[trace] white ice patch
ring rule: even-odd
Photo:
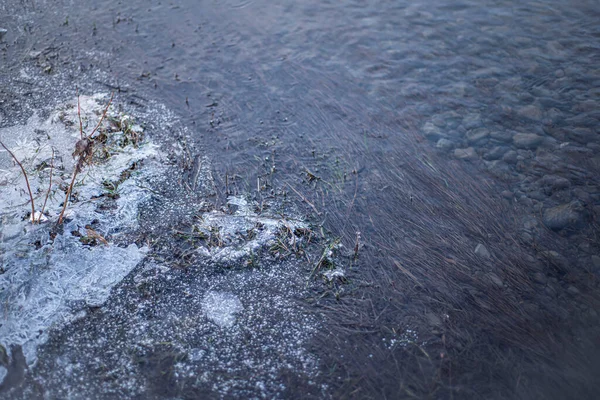
[[[64,188],[69,185],[76,162],[72,154],[80,137],[76,103],[64,106],[44,121],[36,114],[32,115],[26,124],[8,127],[0,129],[0,139],[21,163],[27,172],[36,207],[36,212],[40,212],[50,186],[50,176],[52,176],[52,187],[49,193],[45,210],[51,216],[56,216],[60,213],[64,199]],[[146,141],[137,148],[131,145],[121,146],[116,143],[111,143],[110,156],[106,162],[84,167],[77,177],[73,191],[74,195],[86,199],[101,195],[106,191],[103,184],[119,181],[122,173],[141,160],[159,157],[157,147]],[[10,212],[16,215],[31,211],[30,200],[25,180],[21,170],[7,151],[0,147],[0,216]],[[82,121],[84,134],[91,134],[105,106],[102,102],[103,95],[80,96]],[[109,109],[106,121],[111,118],[125,124],[131,123],[130,119]],[[111,132],[110,138],[119,138],[124,132]],[[127,129],[142,134],[132,129],[142,129],[137,125],[133,125]]]
[[[235,314],[240,312],[244,309],[238,297],[231,293],[208,291],[202,302],[202,308],[208,318],[217,325],[222,328],[231,328],[235,322],[236,318]]]
[[[0,286],[3,290],[3,298],[8,302],[4,309],[6,319],[0,327],[0,342],[7,349],[12,345],[22,345],[25,359],[31,364],[35,361],[37,346],[45,341],[48,327],[70,321],[74,312],[72,305],[82,302],[89,306],[100,306],[106,301],[113,286],[122,280],[145,255],[146,248],[139,249],[134,243],[126,248],[98,246],[87,248],[80,244],[77,237],[67,235],[57,237],[52,246],[48,245],[17,260],[18,254],[7,254],[15,261],[9,270],[0,277]]]
[[[292,240],[298,241],[303,240],[294,236],[295,229],[304,229],[308,227],[306,223],[298,219],[265,216],[256,214],[246,200],[240,196],[230,196],[227,203],[239,207],[233,214],[229,214],[217,211],[213,211],[202,214],[200,221],[196,227],[207,236],[216,237],[220,245],[209,248],[200,247],[197,251],[201,255],[209,257],[213,262],[232,262],[253,254],[276,240],[280,230],[284,229],[292,236]],[[252,233],[253,237],[240,241],[240,237],[248,235]],[[288,243],[291,247],[294,243]]]
[[[335,269],[325,271],[322,275],[326,278],[328,282],[331,282],[337,278],[342,279],[346,278],[345,277],[345,272],[343,269],[339,268],[335,268]]]
[[[72,153],[80,137],[76,101],[62,107],[45,121],[34,114],[25,125],[14,126],[0,129],[0,138],[26,169],[35,201],[36,221],[39,216],[50,182],[50,165],[53,164],[52,189],[49,194],[42,223],[38,225],[23,217],[32,210],[22,171],[6,151],[0,151],[0,313],[0,344],[9,352],[11,345],[21,345],[28,365],[35,364],[37,347],[46,341],[49,329],[59,327],[77,318],[84,306],[99,307],[106,301],[111,291],[145,256],[147,248],[138,248],[134,243],[125,248],[100,243],[96,246],[84,246],[79,236],[73,236],[72,231],[86,236],[86,226],[95,221],[93,234],[112,238],[136,227],[139,204],[150,196],[147,187],[152,176],[163,171],[161,155],[155,146],[148,142],[133,145],[111,146],[108,158],[83,167],[78,176],[73,191],[76,201],[70,202],[67,209],[69,221],[64,222],[63,232],[50,241],[50,224],[56,223],[75,164]],[[91,133],[104,109],[108,99],[100,95],[81,96],[82,123],[86,134]],[[99,196],[108,194],[105,182],[115,183],[111,189],[118,194],[109,210],[98,210]],[[144,168],[132,171],[131,166],[144,159]],[[128,118],[109,110],[108,115],[114,118]],[[129,129],[141,134],[141,127],[131,124]],[[113,132],[118,140],[120,132]]]

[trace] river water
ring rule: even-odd
[[[304,1],[17,1],[0,4],[0,28],[8,29],[1,45],[6,87],[1,87],[1,126],[23,123],[29,115],[19,104],[27,101],[31,109],[48,99],[18,80],[25,65],[49,76],[62,76],[77,86],[117,92],[126,106],[141,110],[156,101],[170,109],[186,133],[162,131],[162,140],[180,140],[193,159],[210,158],[214,187],[203,194],[218,208],[227,205],[229,195],[248,195],[261,209],[269,202],[289,202],[302,211],[325,243],[340,242],[334,269],[344,270],[345,278],[326,282],[301,295],[301,313],[320,320],[320,328],[307,343],[311,369],[320,369],[306,381],[291,374],[265,376],[268,382],[250,389],[231,378],[233,391],[228,391],[225,377],[215,391],[186,378],[168,380],[170,391],[147,384],[148,397],[234,396],[369,398],[595,398],[598,394],[598,306],[600,187],[600,7],[593,1]],[[48,377],[52,362],[41,362],[38,385],[59,385]],[[149,362],[142,371],[151,382],[160,366]],[[48,359],[62,353],[60,339],[48,349]],[[316,261],[308,257],[305,268],[309,273]],[[274,381],[287,387],[275,390]]]

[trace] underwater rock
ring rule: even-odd
[[[543,137],[536,134],[528,133],[518,133],[514,135],[513,140],[514,145],[518,148],[525,149],[533,149],[539,146],[543,142]]]
[[[578,201],[573,201],[573,202],[550,208],[545,210],[542,218],[544,225],[553,230],[560,230],[568,227],[573,228],[579,227],[584,222],[583,205]]]

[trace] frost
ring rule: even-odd
[[[82,302],[88,306],[97,307],[103,304],[109,296],[111,288],[122,279],[144,256],[146,249],[140,249],[133,244],[126,248],[100,246],[89,248],[84,248],[74,236],[59,236],[52,246],[48,245],[19,259],[8,254],[8,257],[14,260],[8,271],[0,276],[3,303],[2,312],[7,318],[0,327],[0,342],[6,349],[13,345],[20,345],[29,364],[35,363],[37,346],[46,340],[46,330],[54,325],[68,321],[73,311],[72,305]]]
[[[51,231],[65,196],[65,189],[71,178],[75,163],[71,153],[80,137],[76,101],[60,107],[45,121],[35,114],[24,124],[0,129],[0,136],[27,170],[36,203],[35,220],[41,219],[42,224],[32,224],[26,213],[31,210],[22,172],[6,152],[0,152],[0,296],[0,314],[4,317],[0,329],[0,345],[7,349],[19,344],[29,365],[35,364],[37,347],[47,340],[49,330],[59,327],[84,315],[86,307],[101,307],[115,286],[143,259],[148,249],[131,244],[125,247],[108,244],[104,237],[116,238],[137,227],[138,205],[148,198],[149,175],[161,170],[160,153],[151,142],[132,144],[121,142],[105,150],[105,158],[84,167],[78,176],[67,211],[68,220],[63,224],[61,233]],[[97,124],[107,100],[103,94],[81,97],[82,123],[88,135]],[[137,125],[128,126],[123,123],[124,116],[109,110],[108,115],[119,123],[131,135],[141,135],[141,128]],[[114,192],[108,207],[102,207],[107,197],[107,181]],[[131,170],[143,159],[146,165],[144,169]],[[40,212],[47,192],[48,197],[44,215]],[[123,138],[122,132],[114,131],[115,137]],[[91,244],[94,238],[102,239],[96,245]],[[52,189],[48,191],[52,169]]]
[[[235,322],[235,314],[243,310],[243,306],[238,297],[237,297],[231,293],[216,292],[210,291],[205,296],[202,303],[202,307],[207,317],[221,328],[230,328]]]
[[[328,282],[331,282],[337,278],[342,279],[346,278],[345,277],[345,271],[340,268],[336,268],[332,270],[328,270],[323,272],[323,276],[327,279]]]
[[[202,214],[197,229],[206,235],[216,237],[218,246],[207,248],[201,247],[197,250],[198,254],[209,257],[214,262],[220,263],[236,261],[255,252],[271,243],[277,236],[281,229],[285,229],[292,233],[298,228],[303,229],[308,227],[302,220],[291,218],[285,219],[268,216],[260,216],[253,212],[249,204],[242,196],[230,196],[227,203],[239,207],[232,215],[223,212],[213,211]],[[251,236],[244,241],[239,238]]]

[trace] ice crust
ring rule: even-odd
[[[58,108],[49,118],[44,120],[34,113],[25,124],[0,129],[0,138],[26,169],[36,203],[36,213],[38,217],[50,182],[50,166],[53,165],[53,182],[46,206],[45,222],[34,224],[25,216],[32,211],[22,171],[4,148],[0,152],[0,315],[4,316],[0,328],[0,343],[10,355],[10,346],[21,345],[28,364],[35,365],[37,347],[47,340],[48,331],[84,315],[87,308],[101,306],[107,299],[112,289],[142,260],[148,249],[131,244],[124,247],[109,245],[85,246],[74,232],[86,235],[86,227],[94,221],[97,234],[115,237],[136,227],[138,205],[148,197],[145,181],[160,164],[154,160],[160,157],[156,147],[147,142],[138,147],[131,146],[117,147],[106,161],[85,167],[80,173],[73,191],[78,200],[69,204],[63,229],[52,241],[50,237],[51,226],[55,224],[64,198],[64,189],[71,176],[75,163],[71,153],[80,137],[75,101]],[[81,96],[81,111],[84,128],[89,134],[97,122],[108,99],[103,93],[90,96]],[[107,191],[103,183],[121,181],[118,188],[119,196],[111,210],[98,211],[98,199]],[[141,160],[148,160],[148,168],[122,180],[122,173]],[[112,118],[124,118],[110,109]]]

